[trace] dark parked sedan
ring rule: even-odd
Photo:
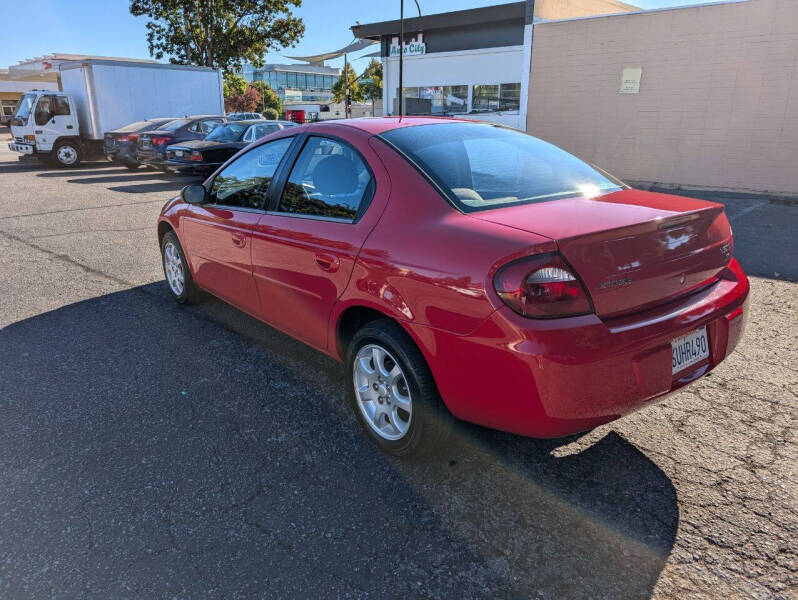
[[[140,133],[139,136],[136,157],[139,162],[165,171],[166,167],[164,163],[167,146],[179,142],[204,139],[214,128],[228,119],[222,115],[194,115],[176,120],[158,129]]]
[[[120,163],[132,171],[140,166],[136,156],[140,133],[159,129],[176,119],[172,117],[151,119],[136,122],[104,134],[104,153],[107,160]]]
[[[165,165],[171,170],[178,171],[189,170],[195,173],[209,174],[247,145],[252,142],[282,129],[298,126],[288,121],[245,120],[227,123],[214,129],[204,140],[194,140],[172,145],[167,147]]]

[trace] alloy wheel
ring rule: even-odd
[[[390,352],[383,347],[373,343],[362,346],[355,358],[353,368],[353,382],[358,407],[367,424],[381,438],[394,441],[402,438],[407,432],[410,426],[412,415],[412,400],[406,377],[399,363]]]
[[[185,275],[182,261],[178,249],[172,241],[165,243],[163,257],[164,269],[168,284],[172,292],[177,296],[181,296],[185,286]]]

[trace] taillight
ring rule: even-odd
[[[526,317],[537,318],[551,318],[593,313],[592,305],[584,288],[571,269],[557,253],[551,253],[527,257],[512,262],[502,267],[494,276],[494,286],[501,299],[516,312]]]
[[[139,136],[138,134],[127,134],[118,138],[120,142],[121,141],[125,141],[129,142],[138,140]]]
[[[189,157],[189,160],[194,161],[202,161],[203,159],[201,152],[197,151],[192,151],[192,152]]]
[[[155,135],[151,137],[152,144],[159,146],[171,142],[172,138],[168,136],[161,136]]]

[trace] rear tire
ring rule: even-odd
[[[190,304],[196,302],[200,294],[199,289],[193,281],[184,252],[176,235],[173,231],[169,231],[163,236],[161,244],[162,262],[167,288],[175,301],[182,304]]]
[[[370,440],[385,452],[402,457],[419,457],[432,453],[444,443],[450,434],[454,418],[442,402],[429,368],[421,352],[406,332],[391,319],[381,319],[367,324],[356,333],[348,347],[347,362],[347,374],[350,379],[352,407],[357,418]]]
[[[128,170],[133,171],[137,170],[141,165],[139,163],[129,162],[130,161],[125,161],[122,163]]]

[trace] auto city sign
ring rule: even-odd
[[[404,44],[403,51],[403,55],[422,55],[426,53],[426,47],[425,43],[415,42]],[[399,56],[399,44],[392,44],[390,47],[390,57]]]

